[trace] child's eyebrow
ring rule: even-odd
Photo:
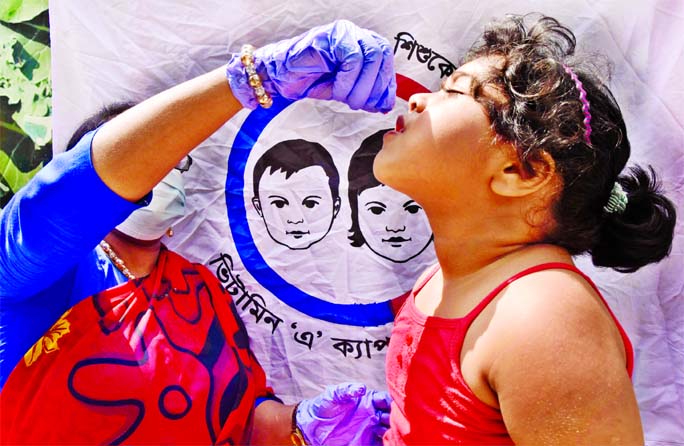
[[[452,75],[441,81],[440,85],[440,89],[442,90],[446,89],[447,82],[454,83],[459,79],[463,77],[468,77],[471,81],[471,85],[469,89],[472,91],[473,90],[473,86],[477,80],[473,76],[467,73],[460,71],[455,71]]]
[[[388,207],[382,202],[375,200],[371,200],[373,201],[366,202],[365,205],[366,206],[373,204],[378,205],[384,208]]]

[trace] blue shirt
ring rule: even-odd
[[[14,196],[0,214],[0,388],[25,352],[59,319],[64,312],[83,299],[95,293],[112,287],[127,280],[114,266],[98,246],[99,241],[134,210],[149,202],[150,196],[146,197],[147,202],[132,203],[117,195],[99,178],[92,165],[91,146],[95,130],[85,135],[73,149],[57,156]]]

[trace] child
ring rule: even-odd
[[[408,114],[397,119],[396,130],[385,135],[383,148],[373,164],[376,177],[383,183],[412,197],[425,211],[431,224],[439,264],[425,273],[398,314],[387,356],[388,384],[392,398],[391,428],[384,438],[386,444],[643,444],[643,434],[636,400],[630,380],[634,355],[630,342],[593,283],[573,265],[572,256],[589,252],[595,265],[630,273],[669,254],[675,222],[675,208],[659,191],[654,172],[635,167],[623,173],[630,151],[625,124],[613,96],[597,78],[573,64],[575,38],[571,31],[550,17],[540,17],[528,28],[529,17],[512,16],[489,26],[455,73],[436,92],[411,96]]]

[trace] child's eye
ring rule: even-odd
[[[461,94],[461,95],[465,94],[464,92],[453,88],[447,87],[447,80],[443,81],[442,82],[440,86],[440,90],[443,91],[448,94]],[[451,84],[451,82],[448,83]]]
[[[284,208],[288,203],[287,200],[281,199],[273,199],[270,204],[280,209]]]
[[[385,212],[385,208],[384,208],[380,206],[371,206],[367,208],[369,211],[375,215],[379,215]]]
[[[306,199],[301,203],[307,208],[312,209],[319,204],[319,202],[315,200],[311,199]]]
[[[413,204],[414,205],[409,205],[405,207],[405,211],[406,211],[411,214],[416,214],[422,209],[419,205]]]

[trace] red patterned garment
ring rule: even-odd
[[[249,348],[248,336],[229,295],[214,276],[203,266],[191,263],[178,255],[163,249],[156,268],[147,278],[130,281],[85,299],[64,314],[31,349],[13,371],[0,394],[0,441],[4,444],[164,444],[244,444],[250,439],[255,399],[273,394],[266,386],[264,372]]]

